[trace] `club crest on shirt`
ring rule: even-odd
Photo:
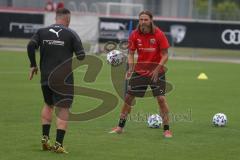
[[[153,37],[151,40],[150,38],[150,44],[152,45],[156,43],[156,41]]]

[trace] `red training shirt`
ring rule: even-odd
[[[151,76],[152,72],[159,63],[162,57],[162,55],[161,50],[169,48],[169,44],[167,39],[164,33],[157,27],[156,28],[153,35],[150,33],[144,34],[140,32],[136,29],[132,32],[129,38],[129,50],[133,51],[137,50],[138,56],[137,62],[135,66],[134,71],[142,75],[147,76]]]

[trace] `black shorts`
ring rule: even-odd
[[[43,85],[41,86],[44,99],[45,103],[50,106],[62,107],[66,108],[70,108],[72,104],[73,100],[73,94],[71,94],[65,95],[57,92],[53,90],[47,85]]]
[[[139,74],[135,72],[134,72],[131,77],[129,81],[128,88],[128,89],[127,93],[134,96],[138,97],[142,97],[144,96],[146,91],[148,87],[149,86],[150,86],[152,93],[154,97],[159,96],[164,96],[166,91],[166,86],[165,75],[164,73],[160,74],[159,73],[159,77],[156,83],[151,80],[151,77],[142,76]]]

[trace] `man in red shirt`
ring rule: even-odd
[[[117,127],[113,129],[110,133],[122,133],[126,122],[127,116],[131,111],[132,100],[133,101],[135,97],[143,97],[147,89],[148,85],[150,86],[154,97],[156,97],[161,112],[161,116],[163,119],[163,128],[164,130],[163,135],[167,138],[171,138],[172,134],[169,128],[169,110],[165,95],[166,84],[165,79],[164,66],[168,59],[168,52],[169,44],[167,39],[164,34],[159,28],[154,25],[153,20],[153,14],[149,11],[142,11],[139,15],[139,24],[137,28],[131,34],[129,38],[129,53],[128,57],[129,69],[126,74],[126,78],[129,79],[130,77],[128,89],[125,99],[125,102],[122,107],[119,123]],[[137,63],[134,63],[134,54],[136,50],[138,54]]]

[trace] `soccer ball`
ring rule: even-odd
[[[159,114],[154,114],[150,116],[149,115],[147,122],[149,127],[152,128],[160,128],[162,124],[162,120],[161,116],[157,115]]]
[[[113,66],[117,66],[123,63],[124,59],[124,55],[121,51],[117,50],[114,50],[110,51],[107,55],[107,62]]]
[[[213,116],[213,120],[212,121],[214,126],[220,126],[221,127],[226,125],[227,121],[227,116],[225,114],[221,113],[218,113]]]

